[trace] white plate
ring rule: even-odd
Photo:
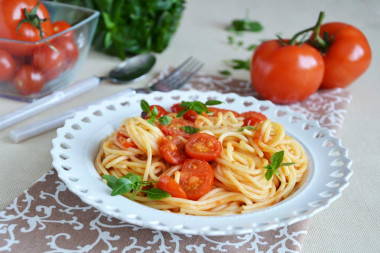
[[[318,123],[314,121],[308,121],[303,115],[290,111],[286,106],[277,106],[268,101],[259,101],[252,97],[241,97],[235,94],[222,94],[215,92],[192,92],[173,91],[168,93],[155,92],[148,95],[138,95],[114,101],[107,101],[99,105],[90,107],[88,110],[77,113],[75,117],[66,121],[65,126],[57,130],[57,136],[53,141],[53,148],[51,152],[53,159],[53,165],[58,172],[60,179],[65,182],[69,189],[78,196],[86,203],[109,215],[130,223],[154,229],[180,233],[211,235],[225,235],[258,232],[285,226],[308,218],[327,207],[341,195],[343,189],[348,186],[348,180],[352,173],[351,167],[351,161],[347,156],[347,150],[341,146],[341,141],[331,135],[329,130],[320,128]],[[151,104],[159,104],[167,108],[183,100],[195,100],[206,101],[210,99],[215,99],[225,102],[219,106],[240,112],[251,110],[263,112],[269,119],[281,123],[285,128],[288,134],[299,140],[306,149],[310,162],[310,171],[307,176],[306,181],[294,194],[285,200],[271,207],[245,214],[219,217],[204,217],[176,214],[162,211],[147,207],[121,196],[110,197],[110,187],[103,183],[94,166],[94,161],[101,141],[114,130],[118,128],[124,118],[140,115],[141,111],[140,104],[140,99],[145,99]]]

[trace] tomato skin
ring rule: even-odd
[[[254,111],[249,111],[247,112],[241,113],[241,116],[244,117],[244,122],[243,126],[253,126],[267,119],[267,118],[264,114]]]
[[[123,135],[119,132],[117,132],[116,136],[116,140],[119,144],[125,148],[127,148],[132,147],[137,148],[136,144],[128,137],[127,137]]]
[[[189,159],[184,162],[181,169],[180,186],[183,188],[187,195],[188,199],[193,200],[197,200],[201,197],[207,193],[212,189],[214,180],[214,173],[212,168],[208,162],[203,160],[193,159]]]
[[[53,34],[56,34],[64,31],[72,27],[71,26],[71,25],[65,21],[61,20],[59,20],[52,23],[52,28]],[[60,37],[64,37],[73,38],[74,36],[74,31],[70,31],[61,35]]]
[[[163,137],[160,142],[159,149],[161,155],[164,160],[171,164],[175,164],[176,165],[181,164],[188,158],[185,152],[185,145],[182,141],[178,136],[172,137],[173,136],[169,136],[167,137]]]
[[[167,175],[164,174],[160,176],[158,184],[158,188],[167,192],[173,197],[187,199],[187,197],[186,193],[178,183],[172,178]]]
[[[353,26],[344,23],[334,22],[328,23],[321,25],[320,36],[326,32],[333,37],[333,41],[327,50],[326,54],[324,55],[325,67],[326,68],[321,88],[343,88],[349,85],[362,75],[368,68],[371,62],[372,54],[370,46],[364,34],[358,29]]]
[[[14,85],[21,95],[29,95],[33,93],[39,93],[45,83],[45,80],[41,72],[30,65],[23,65],[17,72],[14,79],[13,83]]]
[[[64,69],[69,69],[74,67],[75,66],[79,56],[79,51],[77,46],[73,39],[68,37],[60,37],[55,40],[53,44],[55,45],[65,52],[66,63]]]
[[[18,31],[16,31],[19,24],[25,17],[24,8],[29,12],[35,7],[39,1],[37,0],[2,0],[0,3],[0,23],[2,24],[0,27],[0,37],[3,38],[22,41],[33,42],[41,40],[40,33],[38,29],[29,23],[24,23],[20,26]],[[27,44],[3,41],[0,44],[0,48],[1,48],[11,53],[12,55],[23,56],[31,54],[35,46],[34,44]],[[48,19],[40,24],[41,26],[44,38],[52,35],[53,33],[49,14],[47,9],[41,2],[36,13],[40,19]]]
[[[190,136],[191,135],[187,133],[181,128],[185,126],[190,126],[195,127],[195,124],[189,120],[181,119],[173,118],[175,119],[172,119],[170,124],[166,125],[159,125],[160,130],[167,136],[181,136],[185,138],[189,138]]]
[[[295,45],[281,45],[278,40],[270,40],[262,43],[255,51],[252,57],[251,66],[251,80],[253,86],[260,96],[275,103],[282,104],[286,104],[300,101],[308,97],[318,89],[322,81],[324,70],[324,63],[323,58],[317,50],[307,44]]]
[[[7,52],[3,50],[0,50],[0,81],[10,81],[13,76],[15,72],[16,68],[16,64],[14,60],[11,55]]]
[[[222,145],[214,136],[204,133],[196,133],[191,136],[185,146],[186,153],[191,157],[197,159],[208,161],[214,160],[215,158],[219,157],[222,151]]]
[[[65,63],[65,53],[63,49],[53,44],[51,45],[55,47],[55,49],[51,48],[48,44],[43,44],[37,47],[36,47],[34,51],[33,52],[33,66],[38,69],[40,69],[43,73],[48,75],[52,75],[55,77],[60,73],[61,73],[64,67]],[[48,78],[51,79],[53,78]]]

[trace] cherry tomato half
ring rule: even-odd
[[[37,93],[41,91],[42,88],[45,83],[45,80],[41,72],[30,65],[23,65],[17,72],[14,79],[13,83],[14,85],[21,95],[29,95],[33,93]]]
[[[300,45],[283,45],[277,40],[270,40],[262,43],[254,52],[251,63],[251,78],[253,86],[260,96],[275,103],[284,104],[300,101],[308,97],[318,89],[322,81],[324,70],[324,63],[323,58],[319,52],[309,45],[304,43]]]
[[[116,136],[116,140],[122,147],[127,148],[132,147],[136,148],[137,147],[135,143],[131,140],[132,139],[123,135],[119,132],[117,132]]]
[[[171,137],[173,136],[167,136],[169,137],[164,137],[161,139],[159,149],[160,153],[164,160],[171,164],[181,164],[188,158],[185,152],[185,143],[177,136]]]
[[[196,133],[189,138],[187,144],[186,142],[185,148],[186,152],[190,157],[207,161],[211,161],[220,156],[222,149],[222,145],[214,136],[204,133]]]
[[[264,114],[257,112],[253,111],[249,111],[247,112],[241,113],[241,116],[244,117],[244,125],[242,126],[252,126],[257,124],[261,122],[262,121],[266,120],[267,118]]]
[[[343,88],[349,85],[365,72],[369,66],[372,58],[371,49],[367,40],[363,33],[353,26],[347,24],[336,22],[331,23],[327,23],[321,26],[320,35],[323,39],[323,34],[326,33],[330,35],[333,40],[328,42],[330,44],[324,56],[325,66],[325,72],[321,87],[322,88]]]
[[[181,169],[180,186],[183,188],[187,195],[188,199],[193,200],[197,200],[201,197],[207,193],[212,189],[214,180],[214,173],[212,168],[208,162],[203,160],[193,159],[189,159],[184,162]]]
[[[190,134],[186,132],[181,128],[185,126],[190,126],[195,127],[195,124],[192,122],[188,120],[173,118],[175,119],[172,119],[170,124],[166,125],[159,125],[160,130],[167,136],[182,136],[185,138],[189,138],[190,136]]]
[[[187,199],[187,197],[186,193],[180,185],[172,178],[167,175],[164,174],[160,176],[158,184],[158,188],[167,192],[172,196],[170,197],[175,197],[180,198]]]
[[[3,50],[0,50],[0,81],[6,81],[10,80],[13,76],[14,74],[16,69],[16,65],[14,60],[11,55],[7,52]]]

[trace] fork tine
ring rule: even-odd
[[[165,84],[172,89],[177,89],[181,87],[182,85],[186,84],[188,80],[189,80],[203,67],[203,63],[197,62],[196,62],[191,66],[189,66],[186,70],[182,70],[183,74],[178,76],[178,77],[173,76],[173,77],[165,81]]]
[[[170,91],[174,89],[177,89],[186,83],[190,78],[194,76],[194,74],[198,72],[199,70],[203,65],[197,60],[191,57],[190,57],[186,60],[174,70],[167,76],[163,79],[154,84],[150,87],[150,90],[166,91]]]

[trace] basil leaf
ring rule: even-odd
[[[249,59],[245,60],[236,59],[232,59],[231,62],[232,66],[230,66],[234,69],[241,69],[250,70],[250,61]]]
[[[289,163],[283,163],[279,166],[290,166],[296,164],[292,162]]]
[[[150,199],[159,200],[165,198],[171,197],[171,195],[169,193],[158,188],[152,188],[146,191],[145,192]]]
[[[256,44],[250,44],[246,49],[246,50],[251,51],[257,48],[258,45]]]
[[[272,166],[277,167],[279,167],[281,163],[283,160],[284,155],[284,151],[282,150],[277,152],[272,155],[270,161],[271,159],[271,162]]]
[[[129,173],[125,176],[122,176],[130,180],[132,184],[136,184],[141,182],[142,180],[143,179],[139,176],[133,173]]]
[[[183,116],[189,109],[184,109],[178,113],[176,117],[178,118]]]
[[[171,119],[170,117],[165,115],[166,116],[163,116],[158,119],[161,125],[167,125],[171,123]]]
[[[112,175],[104,175],[101,177],[107,181],[107,185],[111,188],[113,188],[115,183],[118,179],[118,178]]]
[[[209,100],[205,103],[207,106],[212,105],[218,105],[223,103],[223,102],[216,100]]]
[[[152,118],[156,118],[158,114],[158,110],[156,106],[155,105],[151,111],[149,116]]]
[[[147,101],[143,100],[141,100],[140,105],[141,109],[145,112],[150,113],[150,107]]]
[[[265,174],[265,177],[268,182],[272,177],[273,175],[273,169],[268,169]]]
[[[132,189],[133,183],[128,179],[124,177],[123,177],[119,179],[114,183],[112,193],[111,191],[111,196],[115,196],[121,194],[127,193],[131,191]]]
[[[247,130],[256,130],[255,127],[251,126],[244,126],[240,128],[236,131],[239,132],[240,132],[246,129]]]
[[[182,128],[186,133],[190,134],[194,134],[200,131],[200,130],[201,129],[190,126],[183,126]]]
[[[146,121],[152,125],[154,125],[155,118],[149,118],[151,119],[146,119],[148,120]]]

